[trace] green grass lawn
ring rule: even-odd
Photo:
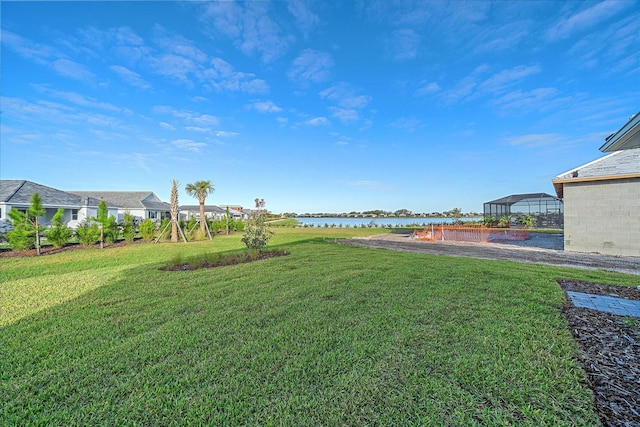
[[[513,425],[522,426],[599,425],[585,378],[574,356],[577,350],[561,314],[563,295],[555,280],[567,278],[636,286],[637,276],[546,266],[369,249],[335,244],[336,239],[355,234],[378,234],[381,230],[355,229],[278,229],[270,247],[285,247],[291,255],[221,268],[176,272],[161,271],[172,259],[241,249],[240,235],[217,236],[214,240],[184,244],[138,244],[120,248],[69,252],[35,258],[2,258],[0,264],[0,425],[435,425]]]

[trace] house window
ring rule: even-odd
[[[155,219],[157,218],[157,214],[156,211],[149,211],[149,218],[151,219]]]
[[[78,209],[71,209],[71,219],[74,220],[78,220]]]

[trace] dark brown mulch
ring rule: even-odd
[[[567,297],[563,313],[569,324],[570,330],[580,346],[579,359],[588,377],[588,383],[593,392],[596,409],[604,426],[640,426],[640,320],[584,308],[575,308]],[[563,290],[618,297],[640,301],[640,292],[635,288],[566,280],[560,280],[559,284]]]
[[[199,269],[220,267],[257,261],[277,257],[289,255],[289,252],[285,250],[279,251],[271,251],[259,252],[253,255],[249,253],[231,254],[225,255],[213,262],[211,262],[206,259],[198,260],[197,264],[191,263],[183,263],[176,265],[172,265],[162,268],[163,271],[186,271]]]
[[[59,249],[49,245],[41,247],[41,255],[50,255],[58,253],[71,251],[91,249],[99,249],[100,245],[99,243],[89,246],[84,246],[77,243],[70,243]],[[37,251],[34,249],[19,251],[12,250],[8,248],[2,248],[0,251],[0,258],[7,257],[28,257],[37,256]],[[130,243],[123,240],[113,243],[104,243],[104,249],[120,247],[133,244],[142,243],[146,242],[142,239],[136,239]]]

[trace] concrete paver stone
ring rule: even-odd
[[[591,294],[569,291],[566,292],[575,307],[589,308],[594,310],[606,312],[618,315],[640,317],[640,301],[631,300],[623,298]]]

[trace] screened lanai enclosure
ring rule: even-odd
[[[510,217],[512,221],[516,221],[520,217],[528,215],[534,218],[536,227],[541,228],[563,228],[563,203],[561,199],[545,193],[532,193],[530,194],[522,194],[512,195],[488,202],[483,204],[484,217],[493,217],[498,219],[502,217]]]

